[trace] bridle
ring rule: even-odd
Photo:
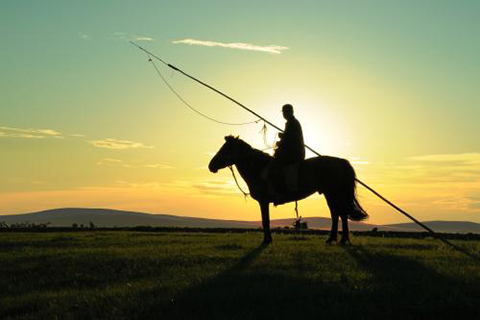
[[[241,187],[238,182],[237,178],[233,169],[233,164],[228,166],[231,172],[238,189],[241,191],[244,196],[245,200],[250,194],[250,193],[245,192]],[[250,159],[249,160],[252,167],[253,167],[253,160],[254,162],[253,155],[253,149],[252,147],[247,145],[246,147],[248,147],[248,155]],[[236,158],[239,159],[239,155],[238,149],[236,150],[237,154]]]
[[[246,192],[240,187],[240,186],[237,180],[235,173],[233,169],[233,165],[231,165],[227,167],[229,168],[231,172],[238,189],[243,193],[245,199],[251,194]]]

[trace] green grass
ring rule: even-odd
[[[450,318],[453,311],[456,318],[480,318],[480,266],[479,262],[450,249],[435,239],[405,239],[358,236],[353,238],[354,246],[325,246],[326,236],[274,234],[274,243],[266,247],[259,246],[262,239],[261,233],[236,233],[136,232],[120,231],[116,232],[94,231],[89,232],[41,233],[0,233],[0,318],[25,319],[52,318],[65,319],[73,318],[132,319],[138,318],[181,319],[217,319],[338,318],[370,319],[413,318]],[[476,255],[480,254],[480,241],[453,241],[458,245]]]

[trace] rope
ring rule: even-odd
[[[211,117],[203,113],[196,109],[183,98],[168,82],[162,74],[148,52],[147,54],[149,63],[150,61],[157,73],[170,90],[176,95],[178,99],[190,109],[201,116],[207,119],[216,123],[227,125],[235,126],[246,125],[256,123],[257,123],[262,120],[260,119],[259,119],[255,121],[240,123],[231,123],[218,120]]]
[[[275,148],[276,139],[276,135],[275,134],[274,139],[272,145],[269,144],[267,140],[268,127],[266,126],[266,122],[264,121],[262,128],[259,133],[261,133],[263,137],[263,140],[265,148],[261,150],[263,151]]]
[[[146,53],[149,57],[153,57],[165,64],[165,65],[213,91],[217,93],[241,107],[260,119],[256,121],[262,120],[274,128],[283,133],[283,130],[254,111],[226,94],[204,82],[192,76],[178,68],[166,62],[157,56],[145,49],[139,46],[132,41],[129,42]],[[480,259],[447,240],[403,210],[381,195],[362,181],[356,178],[356,181],[382,200],[384,201],[399,212],[406,216],[413,221],[432,234],[436,238],[455,249],[480,262]],[[304,147],[318,156],[322,156],[322,155],[307,145],[305,143]],[[232,168],[230,168],[234,177],[238,187],[243,192],[245,196],[247,195],[239,186]],[[216,122],[218,121],[211,119],[209,119]],[[167,83],[165,79],[163,80]]]
[[[240,186],[238,182],[232,165],[231,165],[229,166],[228,166],[231,172],[235,182],[239,190],[243,193],[245,200],[247,199],[248,195],[250,195],[250,193],[246,193]]]

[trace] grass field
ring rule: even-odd
[[[449,318],[480,319],[480,263],[446,247],[435,239],[405,239],[356,236],[350,246],[325,246],[326,236],[286,234],[274,234],[274,243],[268,246],[260,246],[262,235],[257,232],[236,234],[230,233],[93,231],[89,232],[15,233],[0,233],[0,319],[75,318],[127,319],[146,318],[173,319],[272,319],[321,318],[384,319],[401,318],[444,319]],[[480,252],[480,241],[457,241],[453,242],[478,256]]]

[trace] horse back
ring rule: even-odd
[[[342,158],[327,156],[320,156],[306,159],[300,163],[299,170],[299,183],[305,187],[316,187],[322,189],[324,192],[327,187],[329,188],[334,187],[342,183],[344,175],[349,164],[348,160]]]

